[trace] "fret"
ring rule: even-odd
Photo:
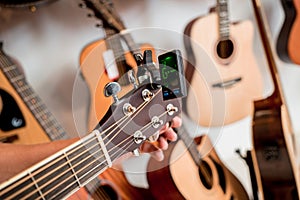
[[[67,163],[68,161],[69,166],[71,169],[76,179],[76,180],[80,187],[82,187],[82,184],[80,182],[78,177],[77,176],[73,167],[67,154],[66,153],[65,151],[64,154],[67,159]]]
[[[14,83],[20,80],[24,80],[25,78],[26,77],[22,74],[20,74],[18,75],[10,78],[10,80],[13,84]]]
[[[29,171],[29,175],[34,184],[38,191],[43,200],[45,200],[45,198],[43,194],[39,188],[39,187],[36,182],[36,181],[30,172]],[[28,197],[23,197],[24,199]],[[30,194],[29,196],[31,196]]]
[[[2,199],[20,199],[24,196],[31,194],[31,197],[35,198],[39,198],[40,197],[40,193],[38,192],[36,187],[33,182],[30,178],[20,183],[18,183],[18,181],[13,182],[7,186],[5,187],[0,189],[0,195]],[[25,172],[22,177],[26,177],[29,176],[29,172]],[[17,185],[14,185],[15,184]]]
[[[229,39],[230,31],[230,23],[228,11],[228,4],[227,0],[218,0],[217,4],[217,8],[219,21],[219,30],[220,38],[221,40],[225,40]]]
[[[32,91],[30,86],[29,85],[25,85],[22,87],[18,87],[16,88],[17,92],[20,92],[18,93],[22,95],[20,96],[24,96],[25,93],[27,93],[31,94],[31,90]]]
[[[2,67],[3,72],[8,72],[13,71],[18,67],[14,64],[6,67]],[[1,64],[1,66],[2,66],[2,65]]]

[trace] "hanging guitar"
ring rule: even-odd
[[[249,199],[248,195],[241,183],[238,180],[225,166],[219,158],[214,149],[207,135],[196,138],[195,141],[189,136],[183,125],[177,131],[180,138],[178,142],[169,144],[169,148],[165,152],[165,158],[161,163],[151,158],[148,165],[147,176],[149,187],[155,199],[225,199],[238,199],[242,200]],[[160,191],[164,191],[163,195]]]
[[[0,185],[0,195],[1,199],[33,199],[37,198],[48,199],[57,199],[66,198],[88,182],[109,168],[115,160],[121,156],[130,152],[135,152],[143,142],[159,130],[175,116],[179,114],[181,109],[181,103],[180,98],[174,98],[165,100],[163,96],[163,88],[159,85],[154,83],[142,84],[121,98],[117,99],[117,92],[121,89],[119,84],[113,82],[106,85],[105,90],[107,94],[113,96],[115,100],[104,117],[99,123],[98,127],[85,137],[44,160]]]
[[[262,92],[263,84],[260,72],[253,51],[253,39],[254,29],[252,24],[249,20],[231,23],[229,19],[228,4],[227,0],[218,0],[216,8],[212,9],[208,15],[196,18],[187,25],[184,32],[189,37],[185,37],[184,42],[187,54],[188,61],[186,69],[186,77],[191,86],[189,87],[195,91],[190,92],[186,100],[186,111],[189,117],[202,126],[220,126],[232,123],[242,119],[252,114],[253,108],[252,103],[253,99],[258,99],[262,97]],[[208,55],[203,55],[203,48]],[[198,105],[199,109],[195,109],[195,105]]]
[[[2,48],[2,44],[1,42],[0,57],[0,95],[1,99],[0,126],[0,142],[26,144],[43,143],[56,140],[67,139],[68,135],[63,128],[57,121],[53,115],[28,83],[20,68],[5,54]],[[85,186],[87,192],[96,199],[105,197],[108,198],[116,199],[119,195],[114,188],[115,187],[110,181],[106,180],[95,179]],[[81,189],[80,195],[82,197],[88,195]]]
[[[295,22],[296,14],[297,14],[293,0],[281,0],[282,7],[285,15],[283,24],[279,33],[277,40],[276,48],[278,55],[280,59],[286,62],[292,62],[290,57],[288,47],[289,43],[291,30]]]
[[[106,98],[103,93],[103,88],[105,84],[111,81],[118,81],[123,87],[124,92],[121,96],[132,88],[128,77],[124,76],[126,72],[137,66],[137,64],[133,56],[134,53],[148,49],[153,51],[153,47],[146,44],[140,47],[140,45],[136,44],[129,34],[119,35],[118,33],[125,30],[125,26],[114,9],[110,6],[97,0],[85,0],[85,5],[94,12],[94,15],[99,19],[103,21],[103,26],[106,34],[106,38],[94,42],[86,46],[82,51],[80,57],[80,65],[82,74],[87,84],[88,84],[91,96],[91,101],[89,110],[88,125],[88,129],[92,130],[100,119],[104,116],[111,102],[111,101]],[[90,63],[86,63],[85,58],[93,51],[99,51],[99,56],[95,57]],[[129,48],[130,52],[123,50],[122,41],[124,38]],[[153,59],[155,60],[155,55],[153,55]]]
[[[253,146],[252,157],[258,185],[259,196],[263,199],[300,199],[299,192],[299,173],[295,163],[296,159],[294,151],[294,142],[293,133],[291,132],[289,118],[286,106],[284,100],[280,83],[279,75],[277,71],[276,63],[273,54],[273,50],[270,41],[270,36],[263,13],[263,9],[260,0],[252,0],[254,11],[264,50],[267,60],[274,86],[274,91],[270,96],[264,99],[254,102],[253,131]]]
[[[291,28],[288,40],[288,53],[291,61],[296,64],[300,65],[300,56],[299,52],[300,44],[299,38],[300,26],[300,21],[299,17],[300,9],[300,2],[296,0],[293,0],[294,5],[294,9],[295,9],[297,14],[296,15],[295,19]]]

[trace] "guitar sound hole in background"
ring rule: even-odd
[[[234,49],[234,45],[232,41],[228,39],[229,40],[225,40],[219,41],[219,42],[217,46],[217,55],[222,59],[228,59],[233,53]]]
[[[211,189],[213,184],[212,171],[210,167],[207,162],[203,161],[202,161],[201,165],[202,170],[200,170],[200,167],[198,171],[199,173],[200,179],[205,187],[208,189]],[[202,172],[203,171],[205,171],[205,174]]]
[[[119,197],[115,190],[109,185],[107,184],[103,185],[102,185],[98,188],[97,189],[92,195],[92,197],[94,200],[109,199],[113,199],[111,200],[118,199],[119,199]]]

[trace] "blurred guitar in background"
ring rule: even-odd
[[[188,59],[185,76],[190,84],[190,90],[195,92],[189,92],[186,102],[186,111],[189,117],[202,126],[220,126],[232,123],[242,119],[252,114],[253,110],[252,100],[262,98],[263,83],[259,68],[256,62],[252,47],[254,30],[252,22],[248,21],[243,21],[230,24],[227,0],[218,0],[216,9],[212,9],[208,15],[197,18],[191,21],[186,27],[184,32],[187,36],[184,41]],[[208,55],[202,56],[203,48]],[[199,110],[195,109],[195,105],[198,105]]]
[[[288,48],[289,56],[293,63],[300,65],[300,55],[299,51],[300,47],[300,41],[299,37],[300,33],[300,15],[299,17],[300,9],[300,3],[298,0],[294,0],[293,3],[297,13],[290,32],[288,43]]]
[[[227,169],[218,156],[212,145],[208,136],[206,135],[196,138],[195,141],[189,136],[183,125],[177,131],[180,138],[176,143],[170,143],[168,148],[165,152],[165,157],[163,161],[159,162],[151,158],[148,164],[147,177],[150,189],[156,199],[206,199],[215,199],[230,200],[234,199],[245,200],[250,198],[244,188],[237,178]]]
[[[281,0],[282,7],[284,11],[285,16],[284,21],[277,39],[276,49],[279,57],[282,60],[286,62],[292,62],[291,58],[290,58],[288,46],[290,40],[290,36],[291,30],[295,22],[296,15],[297,15],[294,3],[293,4],[293,0]]]
[[[94,129],[98,123],[104,116],[112,102],[112,98],[107,98],[104,93],[104,88],[106,84],[112,81],[118,81],[122,87],[122,91],[118,95],[120,98],[134,87],[130,79],[131,78],[125,74],[130,70],[134,70],[137,65],[133,53],[141,52],[145,50],[151,50],[154,52],[153,47],[147,44],[140,45],[136,44],[130,34],[125,34],[121,37],[118,33],[126,29],[123,23],[115,9],[111,1],[88,0],[84,0],[84,5],[80,6],[89,8],[94,12],[94,16],[102,21],[106,36],[106,37],[87,45],[82,51],[80,57],[80,67],[82,75],[89,88],[90,94],[90,101],[88,121],[88,130],[90,131]],[[152,197],[148,190],[141,188],[133,187],[127,180],[123,172],[112,168],[110,168],[100,175],[101,178],[114,182],[116,186],[118,193],[120,193],[122,199],[143,199]],[[124,41],[129,49],[124,50]],[[152,60],[156,60],[155,54]]]
[[[288,199],[295,200],[300,198],[299,194],[300,181],[299,170],[296,165],[296,154],[294,133],[292,133],[289,116],[280,84],[280,78],[277,69],[276,63],[273,54],[273,50],[270,41],[270,33],[267,27],[263,9],[259,0],[252,0],[252,2],[265,54],[273,81],[274,89],[273,93],[271,95],[264,99],[254,102],[253,129],[253,146],[252,157],[258,185],[259,196],[263,199]]]

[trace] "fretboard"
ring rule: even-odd
[[[194,161],[197,166],[201,166],[200,165],[202,158],[201,154],[200,153],[197,148],[197,146],[193,139],[189,136],[187,131],[184,127],[183,124],[181,127],[176,130],[178,130],[177,132],[181,140],[183,141]]]
[[[21,98],[30,111],[32,113],[46,133],[51,140],[65,139],[67,138],[67,134],[57,121],[52,114],[47,108],[38,95],[34,91],[30,85],[26,82],[25,76],[20,70],[15,63],[11,61],[11,59],[0,50],[0,67],[2,72],[18,94]]]
[[[228,4],[227,0],[218,0],[217,3],[217,9],[219,20],[219,32],[220,40],[225,40],[229,39],[230,29],[230,25],[228,9]]]
[[[111,161],[110,159],[115,157],[115,155],[108,153],[99,131],[93,131],[93,132],[70,146],[62,150],[45,160],[32,167],[20,174],[12,180],[12,179],[0,185],[0,196],[4,199],[61,199],[67,197],[85,185],[111,165]]]

